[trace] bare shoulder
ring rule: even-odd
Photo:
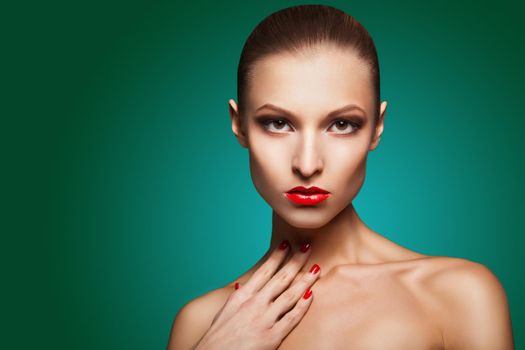
[[[168,346],[168,350],[185,350],[190,349],[196,344],[209,328],[215,316],[222,307],[234,289],[231,283],[226,286],[213,290],[195,298],[186,303],[176,314],[172,326]]]
[[[504,297],[505,293],[502,285],[497,276],[486,266],[480,263],[462,258],[438,256],[429,256],[424,259],[426,280],[429,287],[451,301],[458,301],[458,299],[467,298],[470,300],[477,299],[489,296],[495,296]]]
[[[483,264],[465,259],[459,258],[437,256],[426,258],[424,264],[425,286],[432,294],[438,306],[438,314],[443,332],[445,348],[506,349],[514,349],[510,313],[506,293],[500,281],[493,271]]]

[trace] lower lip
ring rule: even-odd
[[[319,203],[323,201],[328,198],[330,194],[319,193],[311,194],[306,194],[294,192],[295,193],[285,193],[285,195],[288,199],[297,204],[304,205],[314,205]]]

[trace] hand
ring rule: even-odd
[[[234,349],[259,350],[272,350],[277,348],[282,341],[299,322],[306,312],[313,299],[311,291],[306,291],[317,279],[320,274],[318,265],[313,265],[318,268],[312,272],[304,274],[290,285],[307,260],[311,253],[311,248],[303,252],[298,250],[286,264],[276,273],[279,267],[286,257],[290,249],[288,241],[283,249],[276,248],[269,257],[253,274],[243,286],[232,293],[214,319],[210,328],[199,341],[193,350]]]

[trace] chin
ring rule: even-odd
[[[302,229],[318,229],[328,224],[335,216],[330,214],[326,209],[310,207],[305,207],[303,208],[287,208],[283,210],[275,209],[274,210],[282,219],[284,221],[291,226]]]

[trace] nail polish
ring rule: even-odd
[[[310,248],[310,244],[309,243],[305,243],[300,247],[300,251],[304,253]]]
[[[310,297],[312,294],[312,292],[310,288],[308,288],[304,294],[303,297],[305,299],[311,298]]]
[[[289,245],[289,244],[288,240],[284,240],[279,246],[280,251],[281,250],[285,250]]]
[[[320,271],[320,266],[318,264],[314,264],[311,268],[309,272],[315,275],[317,273]]]
[[[235,284],[235,289],[237,290],[239,288],[239,284],[237,281]]]

